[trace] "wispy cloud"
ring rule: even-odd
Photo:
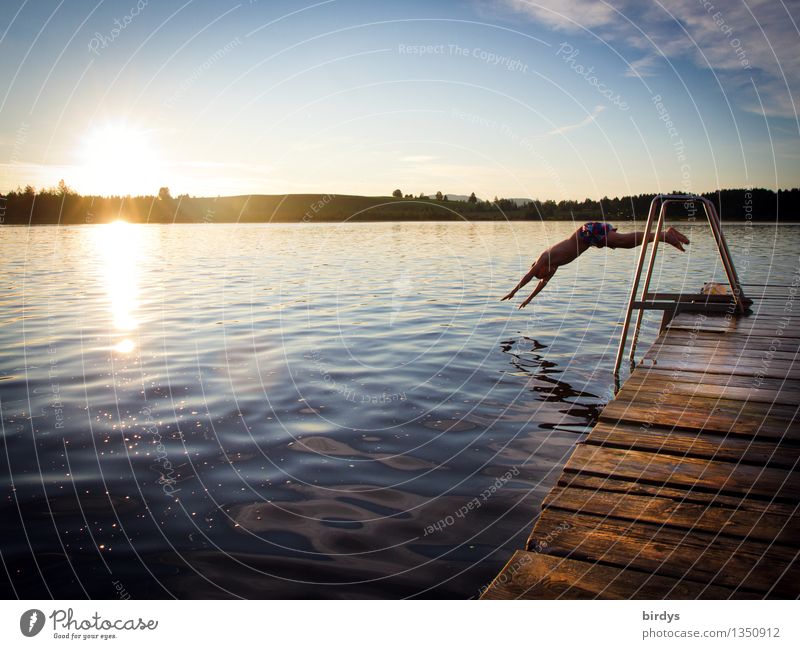
[[[777,0],[749,0],[745,2],[699,2],[695,0],[660,0],[656,2],[639,2],[634,0],[497,0],[498,6],[524,14],[536,21],[561,31],[591,33],[615,46],[626,45],[641,53],[629,65],[626,76],[652,76],[661,62],[683,58],[692,61],[698,68],[714,70],[724,83],[724,90],[731,93],[736,103],[746,110],[773,116],[796,117],[800,99],[800,41],[797,18],[792,15],[790,7],[797,7],[797,3],[787,3]]]
[[[598,104],[588,116],[579,122],[572,124],[559,127],[548,132],[546,136],[560,135],[570,131],[584,127],[595,122],[599,114],[605,110],[605,106]]]
[[[655,76],[657,69],[659,65],[657,56],[653,53],[649,53],[642,57],[628,63],[628,69],[625,73],[625,76],[640,78]]]
[[[606,2],[594,0],[536,0],[501,0],[499,3],[512,9],[529,15],[538,21],[552,27],[568,31],[580,31],[584,29],[605,26],[613,22],[616,14],[614,8]]]

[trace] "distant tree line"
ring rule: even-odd
[[[495,197],[492,201],[478,199],[473,191],[468,197],[448,196],[438,191],[432,198],[422,193],[417,197],[395,189],[392,198],[338,195],[303,194],[214,197],[191,197],[185,194],[173,197],[167,186],[150,196],[80,196],[62,180],[56,187],[38,190],[29,185],[0,196],[0,224],[74,224],[110,222],[119,219],[143,223],[303,222],[463,220],[599,220],[620,221],[645,218],[654,193],[594,200],[530,201]],[[738,221],[751,218],[755,221],[800,221],[800,189],[774,191],[766,189],[727,189],[702,195],[714,201],[723,220]],[[668,217],[677,218],[692,216],[680,204],[670,205]],[[694,216],[703,217],[701,210]]]
[[[493,201],[480,201],[473,192],[466,200],[469,212],[489,212],[498,210],[517,220],[519,211],[524,211],[526,219],[538,220],[622,220],[645,219],[652,201],[656,194],[643,194],[611,198],[604,197],[598,201],[588,198],[581,201],[574,200],[546,201],[535,200],[525,201],[495,197]],[[767,189],[755,188],[751,189],[727,189],[700,194],[713,202],[721,218],[729,220],[748,220],[767,221],[779,219],[786,221],[800,221],[800,192],[798,188],[774,191]],[[704,215],[699,205],[694,212],[678,203],[668,205],[668,217],[673,218],[684,218]],[[438,191],[435,196],[436,200],[448,200]],[[401,190],[395,190],[394,197],[403,198]],[[680,194],[684,192],[674,191],[670,194]]]
[[[751,219],[755,221],[800,221],[800,189],[796,188],[776,191],[760,188],[748,189],[726,189],[700,194],[713,202],[721,219],[734,221]],[[610,198],[605,197],[597,201],[588,198],[583,201],[567,200],[556,202],[551,200],[530,202],[527,207],[532,217],[545,220],[558,219],[572,219],[580,220],[601,217],[603,221],[645,219],[655,194],[639,194],[639,195]],[[681,203],[669,204],[667,215],[672,218],[693,216]],[[696,217],[703,217],[702,207],[697,206]],[[683,193],[674,190],[673,194]]]

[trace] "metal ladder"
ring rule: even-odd
[[[733,311],[743,314],[751,301],[744,296],[721,226],[715,206],[710,200],[698,195],[658,194],[651,202],[646,223],[644,239],[641,247],[626,312],[614,369],[614,377],[618,378],[624,353],[633,309],[639,310],[632,339],[629,357],[632,370],[635,366],[635,352],[645,310],[660,310],[664,312],[661,326],[662,330],[675,315],[684,311],[707,312]],[[731,291],[731,295],[648,293],[659,242],[658,236],[663,229],[667,204],[677,202],[702,204],[718,249]],[[658,210],[656,233],[653,242],[641,297],[637,297],[649,236]]]

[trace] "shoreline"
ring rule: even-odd
[[[62,183],[58,189],[35,191],[32,187],[0,197],[0,224],[9,225],[106,223],[121,220],[134,223],[289,223],[400,222],[460,222],[563,221],[577,223],[604,221],[615,223],[644,221],[654,195],[646,194],[611,198],[555,201],[551,200],[494,198],[493,202],[472,197],[434,198],[423,195],[415,197],[320,194],[249,195],[209,197],[172,196],[167,187],[162,187],[157,196],[79,196]],[[724,189],[702,197],[713,202],[723,222],[800,222],[800,190]],[[668,207],[667,218],[678,222],[702,217],[698,205],[673,203]]]
[[[325,225],[347,225],[354,224],[365,225],[379,223],[401,223],[405,224],[424,223],[462,224],[469,223],[567,223],[582,224],[589,221],[600,221],[612,223],[644,224],[647,219],[604,219],[600,217],[583,217],[571,219],[492,218],[434,219],[396,219],[386,218],[335,220],[317,219],[313,221],[291,220],[275,220],[255,221],[251,220],[233,221],[220,220],[211,221],[129,221],[118,219],[88,222],[40,223],[0,223],[0,229],[7,227],[71,227],[105,225],[122,222],[131,225],[191,225],[245,225],[249,226],[268,225],[295,225],[302,226]],[[789,219],[767,219],[759,218],[722,220],[723,225],[762,225],[767,226],[800,224],[800,217]],[[703,218],[670,217],[666,220],[671,223],[681,223],[704,222]]]

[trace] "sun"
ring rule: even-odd
[[[150,195],[156,193],[160,184],[164,184],[161,161],[153,145],[150,131],[123,123],[106,123],[91,130],[85,134],[79,147],[80,171],[79,189],[86,194],[115,195]]]

